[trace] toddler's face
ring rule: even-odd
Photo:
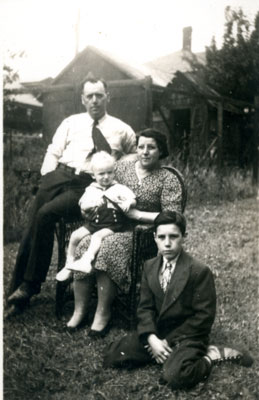
[[[111,184],[114,179],[115,174],[114,173],[114,164],[112,163],[105,163],[105,164],[98,166],[94,166],[93,168],[93,172],[96,182],[101,186],[105,188],[111,185]]]

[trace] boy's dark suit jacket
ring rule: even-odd
[[[159,273],[163,260],[161,255],[145,262],[142,279],[140,301],[137,312],[138,322],[137,330],[141,341],[144,343],[149,333],[154,333],[161,338],[166,338],[170,346],[175,345],[183,340],[198,340],[207,343],[209,334],[215,317],[216,307],[216,297],[214,281],[212,273],[209,268],[203,265],[182,250],[182,251],[177,261],[175,269],[168,287],[166,293],[162,291],[159,281]]]

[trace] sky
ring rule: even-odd
[[[0,25],[3,49],[3,62],[9,62],[19,74],[21,81],[33,81],[55,76],[75,57],[76,43],[75,27],[80,16],[78,49],[82,51],[87,45],[92,45],[110,52],[134,63],[143,63],[164,55],[180,50],[182,46],[182,29],[187,26],[192,26],[192,50],[196,52],[205,51],[205,46],[209,46],[214,35],[219,48],[224,32],[224,9],[228,5],[235,9],[241,7],[252,23],[259,8],[259,0],[108,0],[0,0]],[[8,58],[10,54],[18,54],[24,52],[23,57]]]

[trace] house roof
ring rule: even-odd
[[[247,104],[243,102],[229,98],[223,97],[219,93],[209,86],[205,84],[204,80],[200,74],[193,72],[186,72],[176,71],[174,79],[178,79],[193,88],[196,93],[207,99],[208,102],[212,107],[217,108],[218,104],[218,101],[221,101],[223,105],[223,109],[229,112],[239,114],[243,114],[243,109]],[[174,84],[174,80],[173,78],[172,87]],[[167,87],[170,88],[170,85]]]
[[[6,84],[5,86],[5,90],[9,92],[8,96],[10,100],[20,104],[26,105],[34,107],[41,107],[43,106],[41,102],[37,100],[37,99],[33,94],[29,93],[23,93],[25,89],[25,87],[18,81],[14,81],[14,82]]]
[[[220,99],[220,97],[219,93],[205,83],[204,79],[199,74],[192,71],[188,71],[183,73],[182,71],[176,71],[175,75],[174,73],[174,78],[179,78],[187,82],[194,88],[196,92],[205,97],[216,99]]]
[[[73,69],[74,65],[82,58],[85,57],[87,52],[92,52],[94,53],[119,69],[130,78],[137,79],[143,79],[148,76],[152,77],[153,84],[163,86],[163,82],[157,74],[146,65],[140,65],[127,60],[125,60],[107,51],[102,49],[98,49],[93,46],[88,46],[74,58],[56,77],[52,82],[52,85],[55,85],[65,74],[68,70]]]
[[[179,71],[183,73],[189,72],[192,70],[192,66],[193,62],[198,62],[205,65],[205,53],[197,53],[195,54],[190,51],[186,50],[181,50],[176,52],[157,58],[149,62],[144,64],[151,72],[152,77],[154,73],[158,78],[159,76],[160,81],[164,87],[168,85],[172,80],[175,76],[176,72]]]
[[[28,93],[26,94],[21,94],[11,95],[11,100],[16,102],[17,103],[29,106],[41,108],[43,106],[42,103],[37,100],[32,94]]]
[[[31,81],[21,82],[22,86],[26,87],[27,88],[31,88],[32,86],[33,90],[35,87],[39,87],[39,90],[42,87],[47,86],[51,84],[53,80],[53,78],[49,77],[44,79],[43,79],[39,81]]]
[[[185,72],[192,71],[192,62],[199,62],[205,65],[205,53],[203,52],[195,54],[187,50],[181,50],[155,59],[144,64],[138,64],[135,62],[123,59],[119,56],[102,49],[91,46],[87,46],[84,50],[77,55],[55,78],[52,82],[52,85],[57,84],[68,71],[72,69],[80,60],[86,56],[87,52],[92,52],[94,53],[119,69],[130,78],[137,79],[143,79],[148,76],[151,76],[153,85],[156,85],[162,87],[166,87],[169,82],[171,82],[177,71]]]

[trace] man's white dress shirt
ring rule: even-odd
[[[57,129],[53,137],[52,142],[48,147],[41,170],[41,174],[43,175],[56,169],[59,162],[76,169],[76,173],[84,172],[91,173],[90,166],[91,155],[94,147],[92,137],[92,129],[94,121],[87,112],[79,114],[76,114],[69,117],[64,120]],[[134,153],[136,148],[135,134],[131,127],[119,119],[106,114],[98,122],[98,127],[112,148],[112,152],[115,156],[120,155]]]

